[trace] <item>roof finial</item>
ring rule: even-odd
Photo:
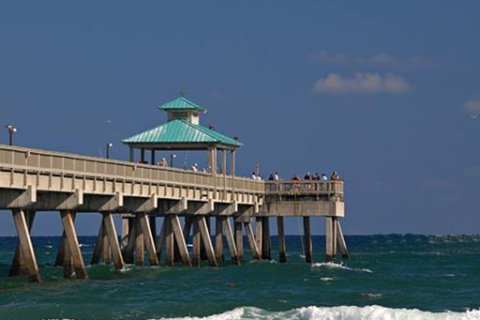
[[[179,93],[179,94],[181,97],[185,97],[187,93],[185,89],[183,88],[182,88]]]

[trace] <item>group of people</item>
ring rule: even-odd
[[[306,173],[303,179],[304,180],[309,181],[336,181],[341,180],[341,179],[337,172],[333,171],[329,179],[325,173],[320,174],[316,173],[313,175],[309,172]],[[268,180],[271,181],[276,181],[280,180],[280,178],[278,172],[275,172],[270,174]],[[257,175],[254,171],[252,174],[252,179],[259,180],[262,178]],[[298,181],[302,180],[298,175],[296,175],[291,178],[292,181]]]
[[[302,180],[298,175],[294,175],[291,179],[291,181],[302,181],[300,180],[309,181],[337,181],[341,179],[337,172],[333,171],[329,178],[325,173],[320,174],[318,173],[312,174],[308,171]],[[211,171],[204,168],[200,170],[200,169],[197,163],[193,163],[191,170],[195,172],[208,172]],[[277,181],[281,180],[278,172],[274,172],[269,175],[268,180],[271,181]],[[164,167],[164,168],[168,167],[168,163],[166,158],[162,158],[158,165]],[[262,180],[261,176],[255,172],[252,172],[251,178],[255,180]]]

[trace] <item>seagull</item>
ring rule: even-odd
[[[106,123],[111,124],[112,124],[112,121],[110,120],[106,120]]]
[[[470,115],[470,117],[474,120],[479,116],[477,115]]]

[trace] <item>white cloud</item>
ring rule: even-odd
[[[389,73],[382,75],[375,73],[356,73],[351,77],[342,77],[340,74],[332,73],[316,81],[313,86],[313,91],[319,93],[368,93],[386,93],[397,94],[406,92],[410,90],[411,86],[403,77]]]
[[[471,115],[476,116],[480,116],[480,99],[471,99],[464,104],[464,107],[465,111]]]
[[[311,61],[328,64],[345,66],[378,67],[400,69],[427,67],[431,67],[435,64],[419,55],[414,55],[407,58],[401,58],[386,52],[381,52],[373,54],[369,56],[355,56],[344,53],[334,53],[323,50],[311,53],[308,56]]]

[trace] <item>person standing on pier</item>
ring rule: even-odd
[[[340,177],[336,171],[333,171],[332,175],[331,176],[330,180],[335,181],[341,180],[340,179]]]

